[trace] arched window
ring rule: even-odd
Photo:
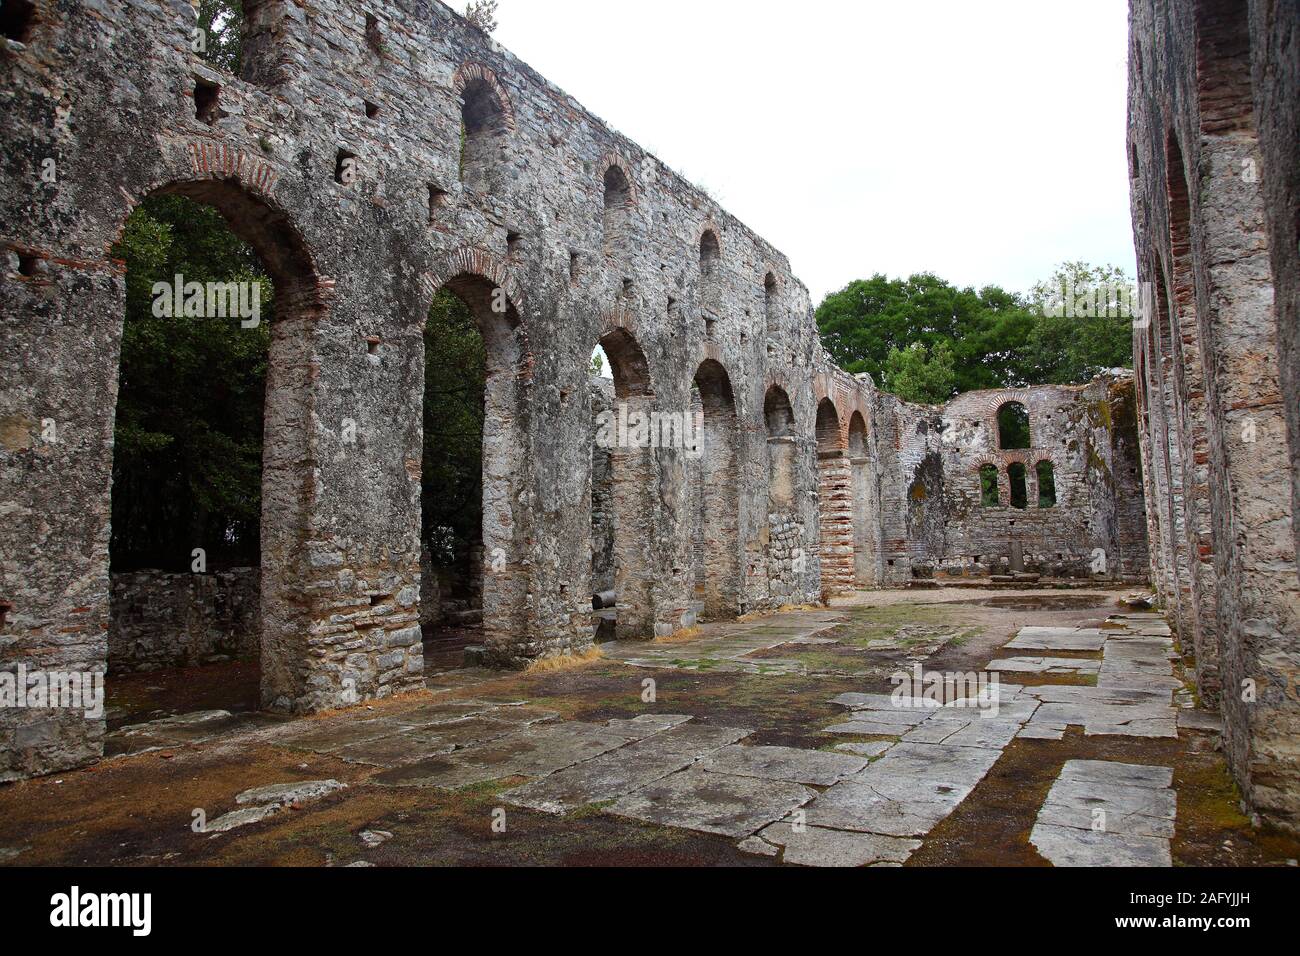
[[[981,466],[979,473],[981,492],[981,505],[987,507],[996,507],[1001,505],[997,467],[991,464]]]
[[[1024,464],[1015,461],[1008,468],[1008,476],[1010,488],[1010,503],[1012,507],[1023,509],[1027,508],[1028,503],[1027,484],[1027,470]]]
[[[833,403],[828,398],[822,400],[817,407],[816,428],[817,445],[819,453],[827,453],[836,451],[840,446],[840,422],[838,413]]]
[[[631,204],[631,187],[624,171],[618,164],[611,164],[605,171],[603,181],[604,199],[603,227],[606,250],[618,250],[626,237]]]
[[[765,395],[764,410],[768,442],[768,504],[769,514],[787,512],[793,509],[795,502],[796,477],[795,472],[796,449],[794,437],[795,423],[792,407],[786,392],[777,386],[772,386]]]
[[[784,437],[791,437],[794,433],[794,418],[792,408],[786,393],[779,386],[771,386],[765,398],[764,409],[765,421],[769,438]]]
[[[768,332],[774,331],[778,327],[779,319],[778,285],[774,273],[768,272],[764,281],[765,319]]]
[[[1038,508],[1050,508],[1056,506],[1056,493],[1054,481],[1054,467],[1051,461],[1039,461],[1036,467],[1036,472],[1038,488]]]
[[[1018,402],[1007,402],[998,409],[997,417],[1000,449],[1027,449],[1031,447],[1030,419],[1025,406]]]
[[[720,245],[716,234],[713,230],[709,229],[703,233],[700,243],[700,265],[701,275],[707,279],[713,277],[720,258]]]
[[[460,177],[467,188],[477,192],[488,192],[492,185],[492,172],[499,162],[508,130],[508,122],[505,105],[491,82],[483,76],[476,76],[467,82],[461,95],[461,113],[462,123]]]

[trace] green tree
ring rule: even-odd
[[[210,566],[259,563],[263,405],[270,323],[273,318],[273,287],[255,253],[231,232],[216,210],[179,196],[156,196],[146,199],[130,216],[114,255],[126,262],[126,297],[114,449],[111,556],[115,571],[155,566],[166,570],[188,570],[194,547],[206,550]],[[156,282],[172,283],[178,274],[187,282],[255,282],[260,285],[261,323],[255,328],[242,328],[239,319],[154,317],[152,288]]]
[[[486,377],[486,350],[471,310],[458,296],[444,289],[435,296],[425,327],[425,369],[423,483],[423,534],[434,562],[449,566],[464,549],[482,540],[482,454],[484,419],[484,388]]]
[[[239,75],[242,64],[242,35],[244,24],[243,8],[240,0],[199,0],[196,25],[203,35],[205,49],[199,54],[202,58],[235,75]]]
[[[1080,311],[1075,306],[1090,293],[1131,286],[1131,281],[1116,267],[1092,267],[1082,263],[1064,263],[1048,281],[1039,284],[1026,296],[991,285],[978,290],[956,287],[926,272],[903,279],[890,279],[882,275],[854,282],[825,298],[817,310],[817,321],[823,344],[842,367],[851,372],[868,372],[883,385],[891,376],[887,364],[896,352],[894,375],[918,365],[921,357],[903,355],[913,344],[925,347],[924,360],[942,342],[952,351],[955,392],[1031,385],[1085,382],[1106,368],[1131,366],[1131,318],[1115,314],[1061,315]],[[1060,309],[1062,294],[1052,289],[1072,289],[1071,310]],[[933,373],[926,373],[926,385],[920,393],[933,395]],[[1106,298],[1108,312],[1120,312]]]
[[[957,392],[1015,384],[1022,359],[1020,349],[1034,323],[1034,314],[1017,296],[993,285],[978,291],[971,288],[959,289],[931,274],[925,273],[897,281],[881,275],[851,283],[844,289],[827,296],[816,313],[823,344],[843,367],[850,372],[868,372],[880,382],[890,353],[919,343],[929,349],[944,342],[952,352]]]
[[[1032,372],[1035,384],[1063,384],[1085,382],[1106,369],[1132,366],[1132,332],[1133,312],[1139,304],[1134,280],[1121,269],[1114,266],[1095,267],[1083,262],[1066,262],[1058,266],[1051,278],[1035,285],[1027,298],[1038,317],[1025,347],[1024,363]]]
[[[893,348],[885,361],[882,386],[888,391],[907,401],[928,404],[944,403],[956,393],[956,376],[952,351],[946,342],[939,342],[929,349],[917,342],[904,349]]]

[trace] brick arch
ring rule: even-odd
[[[461,279],[480,278],[505,292],[507,324],[516,341],[512,350],[517,373],[521,381],[530,381],[535,364],[524,314],[524,298],[505,261],[492,253],[477,247],[464,246],[445,255],[419,276],[422,306],[421,317],[425,315],[437,292]]]
[[[843,450],[846,446],[846,422],[833,398],[827,394],[817,399],[816,410],[815,430],[819,451]],[[834,418],[834,429],[832,433],[829,429],[829,422],[823,421],[823,409],[829,409]]]
[[[628,207],[636,206],[639,201],[639,190],[633,172],[633,166],[624,156],[612,150],[605,153],[597,164],[603,182],[603,178],[611,168],[616,167],[621,171],[628,187],[628,196],[627,203]]]
[[[309,244],[288,209],[273,194],[280,171],[245,152],[226,145],[195,142],[185,151],[190,167],[159,178],[133,195],[124,189],[120,191],[127,204],[110,248],[122,239],[129,217],[146,198],[156,195],[181,195],[217,210],[231,230],[255,249],[276,285],[282,311],[321,313],[328,309],[334,297],[335,279],[322,275]]]
[[[471,83],[477,80],[484,82],[494,93],[502,110],[503,122],[507,130],[513,131],[517,128],[514,110],[511,100],[505,88],[494,71],[479,61],[467,61],[458,68],[453,78],[453,90],[458,99],[463,97],[464,92]]]
[[[620,372],[615,378],[616,392],[620,398],[635,396],[650,399],[655,395],[653,378],[638,332],[638,317],[632,310],[620,305],[605,313],[601,320],[598,343],[605,352],[612,366]]]
[[[116,234],[120,238],[132,213],[145,199],[155,195],[180,195],[218,210],[231,232],[251,247],[269,273],[277,295],[269,345],[263,413],[264,454],[261,477],[260,614],[261,697],[264,708],[299,713],[340,706],[356,693],[366,699],[376,696],[377,686],[345,687],[338,674],[315,671],[306,638],[334,612],[302,596],[303,542],[315,538],[311,523],[311,461],[318,453],[317,442],[331,441],[309,428],[315,330],[333,302],[334,281],[321,275],[309,244],[288,210],[273,197],[275,177],[238,150],[217,146],[188,150],[189,168],[163,177],[134,195],[120,189],[128,204]],[[106,539],[102,555],[106,576],[110,554]],[[124,302],[119,296],[110,307],[121,313]],[[118,489],[106,485],[111,515],[111,497]]]

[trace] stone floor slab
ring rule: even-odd
[[[1099,629],[1028,626],[1020,629],[1015,638],[1004,646],[1008,649],[1016,650],[1101,651],[1105,643],[1105,632]]]
[[[1031,832],[1030,841],[1042,856],[1055,866],[1116,867],[1171,867],[1172,859],[1168,840],[1151,837],[1130,836],[1037,823]]]
[[[627,744],[627,739],[596,725],[577,722],[543,724],[516,731],[501,738],[471,749],[414,763],[378,774],[372,779],[379,785],[454,790],[505,777],[518,776],[542,777]]]
[[[776,746],[730,746],[715,752],[701,761],[701,767],[707,771],[822,786],[829,786],[840,780],[863,769],[868,764],[865,759],[848,755]]]
[[[766,827],[755,837],[740,844],[740,849],[746,849],[747,843],[755,847],[746,851],[765,853],[751,842],[756,840],[769,846],[783,848],[782,861],[789,864],[814,867],[858,867],[882,864],[898,865],[904,863],[921,845],[921,841],[868,833],[825,829],[820,827],[808,826],[797,828],[786,822],[779,822]]]
[[[1099,673],[1102,662],[1093,660],[1049,657],[1014,657],[992,661],[986,669],[992,672],[1009,672],[1018,673],[1092,675]]]
[[[652,823],[739,838],[754,833],[766,825],[784,817],[816,796],[816,791],[799,784],[708,772],[696,766],[671,775],[620,798],[608,811],[613,814]]]

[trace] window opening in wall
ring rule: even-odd
[[[508,130],[505,105],[489,82],[482,77],[476,77],[467,84],[462,94],[460,178],[467,187],[478,192],[488,192],[491,186],[491,173],[499,165]]]
[[[764,287],[765,313],[766,327],[769,332],[776,330],[779,320],[778,285],[774,274],[770,272],[765,276]]]
[[[196,117],[201,121],[212,126],[223,115],[219,106],[220,88],[218,84],[196,77],[194,97]]]
[[[700,247],[700,270],[702,275],[707,278],[713,277],[720,257],[720,248],[717,236],[712,230],[706,230],[701,238]]]
[[[1001,505],[998,478],[998,469],[992,464],[981,467],[979,472],[981,491],[981,505],[988,507],[995,507]]]
[[[1036,467],[1038,490],[1038,508],[1050,508],[1056,506],[1056,491],[1054,481],[1054,465],[1048,461],[1040,461]]]
[[[1008,476],[1010,488],[1010,503],[1012,507],[1022,509],[1027,508],[1028,503],[1027,488],[1027,470],[1024,464],[1017,462],[1011,464],[1008,468]]]
[[[0,32],[9,39],[24,43],[29,41],[35,22],[35,11],[34,4],[28,0],[5,0],[0,11]]]
[[[625,173],[620,166],[613,164],[604,172],[603,223],[604,240],[608,251],[618,251],[623,240],[627,237],[629,212],[631,204],[631,189]]]
[[[999,438],[999,448],[1004,449],[1027,449],[1031,447],[1030,419],[1025,405],[1018,402],[1007,402],[999,408],[997,415]]]

